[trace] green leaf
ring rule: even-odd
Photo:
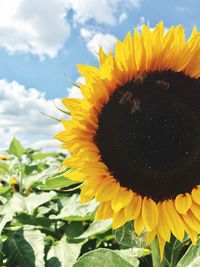
[[[183,246],[183,243],[188,243],[188,241],[191,242],[188,240],[188,236],[186,234],[183,241],[181,241],[177,240],[172,234],[169,244],[167,241],[165,248],[164,258],[164,262],[170,262],[171,266],[176,266],[177,262],[178,262],[180,257],[179,255],[181,250]]]
[[[23,198],[24,197],[17,193],[15,193],[11,199],[5,203],[0,212],[0,215],[2,215],[0,222],[0,233],[1,233],[3,229],[8,222],[12,221],[14,215],[18,212],[20,212],[24,210],[25,208],[25,203]]]
[[[137,258],[138,258],[151,254],[151,251],[149,249],[139,248],[130,248],[128,249],[114,250],[115,252],[121,256],[121,257],[126,258],[127,261],[131,263],[133,257],[134,259]]]
[[[4,162],[0,162],[0,173],[8,173],[9,171],[9,165],[8,164]]]
[[[49,202],[55,195],[56,197],[56,192],[52,191],[50,192],[44,192],[39,194],[33,193],[28,196],[29,197],[24,197],[25,205],[26,203],[26,208],[29,214],[32,214],[35,209],[40,206],[47,202]]]
[[[100,248],[102,249],[99,249],[86,253],[81,257],[79,259],[74,265],[73,267],[84,267],[97,266],[116,267],[135,267],[139,266],[139,262],[138,259],[134,258],[133,257],[130,262],[130,258],[128,260],[126,255],[119,255],[117,251],[106,249]]]
[[[45,180],[49,177],[55,177],[56,173],[57,173],[59,168],[60,168],[60,162],[58,165],[58,162],[54,162],[52,165],[51,163],[49,167],[42,170],[42,172],[32,175],[27,176],[26,179],[23,179],[23,184],[24,188],[29,188],[33,186],[41,185],[45,184]],[[38,166],[38,168],[40,164],[39,162]]]
[[[1,216],[2,215],[10,214],[13,215],[18,212],[26,211],[30,214],[32,214],[35,209],[41,205],[45,203],[50,201],[56,194],[54,191],[52,191],[47,193],[45,192],[44,192],[40,194],[33,193],[26,197],[23,196],[18,193],[14,193],[12,198],[5,204],[0,212]]]
[[[48,217],[49,216],[41,217],[36,216],[38,217],[33,216],[35,215],[30,215],[26,213],[19,213],[21,214],[17,214],[15,218],[17,219],[17,222],[19,222],[23,225],[42,226],[42,227],[50,229],[52,222]]]
[[[53,157],[58,155],[58,153],[54,152],[51,152],[47,153],[38,153],[33,155],[32,158],[34,160],[39,160],[44,159],[49,157]]]
[[[144,239],[141,235],[141,237],[138,237],[134,231],[134,227],[132,222],[127,222],[125,225],[113,231],[116,242],[125,248],[140,247],[138,248],[145,247],[145,245]]]
[[[80,182],[70,180],[65,177],[62,175],[59,176],[46,178],[45,184],[40,184],[36,185],[37,188],[41,190],[57,190],[62,188],[71,186],[72,185],[77,184]]]
[[[66,236],[63,236],[61,240],[51,247],[47,255],[47,260],[46,267],[72,267],[73,265],[76,261],[80,253],[81,248],[83,244],[84,243],[78,243],[74,244],[72,243],[68,243],[66,239]]]
[[[99,234],[103,233],[107,231],[111,228],[112,222],[112,220],[107,220],[103,221],[95,221],[91,224],[89,226],[86,231],[82,234],[79,236],[75,238],[77,239],[83,239]]]
[[[0,212],[1,216],[2,215],[10,214],[13,215],[18,212],[20,212],[26,209],[26,206],[24,201],[24,197],[18,193],[14,193],[11,199],[6,202],[2,208]]]
[[[65,206],[63,207],[58,215],[51,215],[50,218],[53,219],[63,219],[73,221],[93,220],[93,215],[98,205],[98,203],[94,201],[84,204],[80,204],[80,196],[77,194],[73,194],[71,197],[67,198],[65,202]]]
[[[19,141],[14,137],[9,147],[8,153],[14,155],[20,159],[25,150],[24,149]]]
[[[191,245],[183,256],[180,260],[177,265],[177,267],[199,267],[200,265],[200,238],[195,245]]]
[[[22,228],[13,233],[12,236],[6,241],[6,245],[7,249],[6,248],[6,253],[8,257],[8,266],[32,267],[44,267],[45,263],[44,262],[44,236],[46,235],[42,234],[39,230],[31,230],[24,228],[25,229]]]
[[[80,235],[84,232],[84,227],[82,221],[73,221],[67,224],[67,225],[65,224],[62,228],[67,236],[69,241],[71,238],[74,242],[75,239],[73,238],[76,237]]]
[[[8,186],[4,186],[0,187],[0,195],[7,195],[7,193],[9,193],[12,189],[12,188],[9,184]]]
[[[0,205],[2,205],[6,203],[7,202],[7,198],[2,196],[1,195],[0,193]]]
[[[12,214],[7,214],[1,218],[0,221],[0,236],[2,232],[2,231],[6,224],[12,220],[13,216]]]
[[[30,175],[33,171],[37,171],[38,169],[38,165],[36,164],[32,165],[25,165],[24,167],[24,171],[26,175]]]

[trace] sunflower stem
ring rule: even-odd
[[[164,263],[163,259],[161,263],[160,258],[159,246],[157,238],[155,238],[151,245],[151,253],[152,257],[153,267],[163,267],[165,266]]]

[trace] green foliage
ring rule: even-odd
[[[46,180],[44,184],[43,183],[39,183],[37,186],[38,189],[43,190],[59,190],[59,189],[64,187],[68,187],[75,184],[79,184],[78,183],[77,181],[73,181],[68,179],[61,174],[61,175],[56,176],[54,177],[50,177],[47,179]]]
[[[73,265],[76,261],[80,253],[81,248],[83,244],[84,243],[68,243],[67,240],[67,236],[63,236],[61,240],[56,243],[55,245],[51,246],[51,247],[47,255],[47,267],[57,267],[61,266],[66,267],[72,267]]]
[[[200,240],[198,240],[196,244],[197,245],[192,246],[191,244],[190,246],[187,250],[183,257],[180,260],[177,265],[177,267],[196,267],[200,266]]]
[[[24,149],[19,141],[15,138],[14,137],[9,147],[8,153],[13,155],[20,159],[24,152]]]
[[[62,162],[66,156],[62,153],[45,153],[31,148],[25,149],[15,137],[11,143],[7,152],[9,158],[0,162],[0,266],[15,267],[105,267],[133,267],[137,266],[148,267],[152,265],[150,248],[145,246],[145,232],[139,237],[135,234],[132,221],[127,223],[122,227],[113,231],[111,230],[112,220],[100,221],[94,221],[94,213],[99,204],[93,200],[90,203],[80,204],[80,190],[81,184],[75,181],[71,181],[63,176],[67,169],[62,168]],[[164,264],[167,266],[173,267],[200,266],[200,255],[199,240],[195,246],[190,246],[187,236],[182,244],[173,237],[169,245],[167,243]]]
[[[140,246],[144,246],[144,239],[142,239],[138,238],[133,230],[133,224],[132,222],[128,222],[123,226],[115,230],[114,231],[114,235],[117,242],[119,244],[123,247],[125,248],[129,248],[135,246],[135,247]]]
[[[51,215],[50,219],[59,219],[73,221],[80,221],[93,220],[94,216],[93,215],[98,205],[97,202],[93,201],[85,204],[80,204],[80,199],[78,194],[73,194],[73,195],[65,199],[65,204],[63,208],[60,211],[58,215]]]
[[[19,158],[21,158],[22,154],[23,156],[24,150],[24,149],[19,141],[20,140],[18,140],[14,137],[9,147],[8,152],[8,153],[13,155]]]
[[[78,239],[82,239],[96,237],[97,234],[101,234],[107,231],[111,228],[112,222],[111,220],[107,220],[103,221],[95,221],[89,225],[89,226],[86,231],[76,238]]]
[[[40,267],[44,266],[44,239],[45,235],[40,232],[42,231],[36,230],[29,230],[24,227],[17,230],[18,231],[13,231],[11,236],[10,237],[6,242],[5,247],[5,252],[8,256],[8,265],[12,266],[29,267],[33,267],[35,266]]]
[[[135,267],[139,266],[139,262],[136,258],[132,257],[126,253],[121,252],[108,249],[105,249],[101,248],[103,249],[98,249],[87,253],[82,256],[74,265],[74,267],[82,267],[97,266],[116,267]]]

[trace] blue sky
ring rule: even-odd
[[[152,28],[163,19],[166,29],[173,25],[183,24],[188,38],[194,24],[199,25],[199,12],[200,4],[199,0],[186,1],[130,0],[124,1],[116,0],[24,0],[0,0],[0,86],[0,149],[5,147],[14,134],[27,146],[33,144],[37,147],[53,147],[55,143],[51,138],[59,129],[59,125],[41,116],[41,111],[54,115],[59,115],[50,99],[55,99],[58,104],[60,98],[68,95],[76,95],[76,91],[72,92],[71,85],[66,78],[66,74],[74,82],[79,76],[76,70],[76,63],[97,65],[98,61],[96,55],[99,45],[101,45],[108,51],[113,49],[116,38],[122,39],[128,31],[132,31],[134,27],[140,28],[142,23],[148,23]]]

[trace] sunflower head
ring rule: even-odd
[[[1,157],[0,155],[0,159],[1,161],[5,161],[9,160],[9,157],[5,155],[2,155]]]
[[[200,36],[195,27],[189,39],[186,42],[183,26],[173,27],[164,34],[164,26],[161,21],[152,32],[148,26],[143,25],[141,34],[135,29],[134,34],[128,33],[123,42],[117,41],[114,53],[105,54],[101,48],[99,52],[99,68],[91,66],[78,65],[78,69],[81,75],[85,77],[85,84],[80,84],[79,87],[84,97],[83,99],[63,99],[63,104],[71,113],[71,120],[62,120],[65,130],[56,135],[56,138],[63,142],[63,147],[70,152],[71,156],[64,161],[63,165],[73,168],[71,172],[65,174],[67,178],[83,182],[81,192],[81,202],[87,202],[94,198],[100,203],[96,213],[96,220],[113,218],[113,229],[123,226],[127,221],[134,221],[134,229],[139,236],[145,228],[148,245],[157,236],[159,242],[162,259],[165,243],[170,241],[171,234],[182,241],[186,232],[194,244],[197,239],[197,235],[200,231],[200,81]]]

